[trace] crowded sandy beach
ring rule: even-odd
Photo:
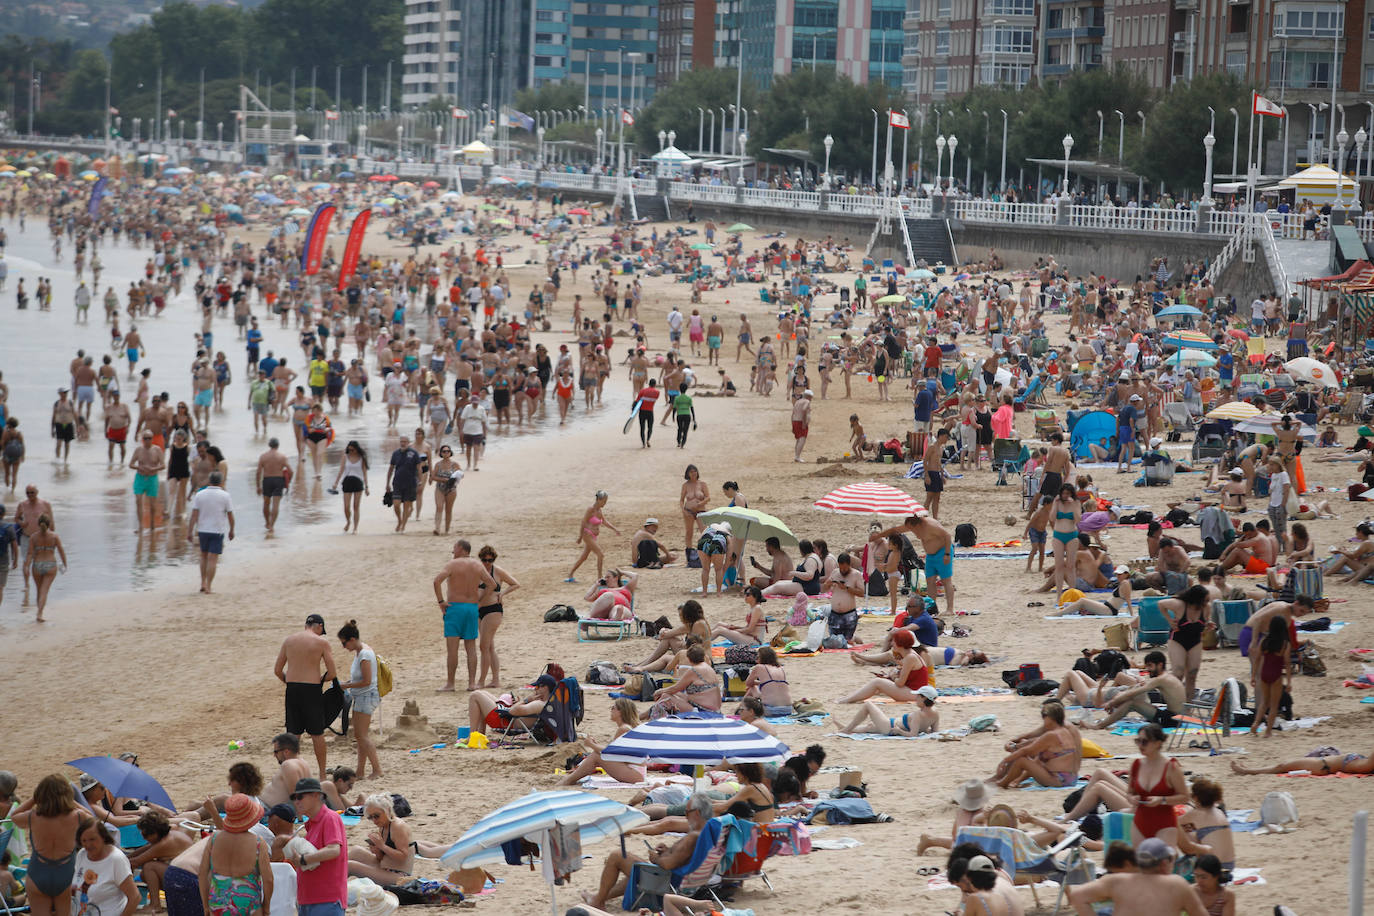
[[[1291,364],[1308,355],[1347,380],[1355,355],[1324,344],[1314,320],[1302,354],[1289,349],[1287,302],[1229,302],[1195,264],[1164,264],[1142,249],[1138,277],[1098,277],[1092,263],[1010,263],[981,251],[968,263],[886,271],[850,241],[710,218],[632,223],[612,204],[510,183],[452,191],[438,183],[197,174],[117,180],[104,162],[92,178],[22,176],[0,182],[0,397],[5,417],[0,656],[12,687],[1,714],[0,811],[35,844],[12,843],[0,892],[46,914],[99,896],[98,911],[198,913],[200,871],[289,880],[302,912],[339,902],[382,916],[406,882],[421,899],[506,914],[558,910],[787,913],[844,908],[879,914],[1053,912],[1064,875],[1078,913],[1232,913],[1345,911],[1353,815],[1370,802],[1364,578],[1374,571],[1374,533],[1356,493],[1374,481],[1370,439],[1344,388]],[[613,801],[610,827],[571,856],[545,824],[542,847],[500,862],[466,854],[465,834],[500,806],[563,787]],[[696,771],[623,737],[681,722],[730,732],[741,745]],[[166,792],[120,788],[65,761],[124,756]],[[660,864],[687,897],[624,897],[635,858]],[[741,844],[693,883],[724,822]],[[346,252],[355,215],[373,206],[355,266]],[[313,257],[312,216],[335,207]],[[347,693],[346,721],[320,688]],[[107,199],[89,208],[93,182],[109,179]]]

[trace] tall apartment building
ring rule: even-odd
[[[1036,72],[1037,33],[1043,31],[1039,21],[1036,0],[905,0],[902,87],[921,104],[938,101],[964,94],[976,85],[995,84],[1024,87]]]
[[[715,60],[716,16],[717,0],[659,0],[657,65],[655,75],[656,86],[661,88],[673,82],[683,74],[692,70],[713,68]]]
[[[623,99],[628,106],[633,73],[637,104],[652,98],[658,47],[658,2],[588,2],[584,0],[406,0],[402,104],[413,108],[441,95],[470,110],[511,104],[517,91],[567,81],[582,84],[589,108],[617,105],[617,80],[623,68]]]

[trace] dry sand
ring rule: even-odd
[[[433,693],[442,678],[443,648],[429,581],[448,555],[452,540],[430,535],[431,512],[399,538],[374,493],[358,537],[321,533],[316,544],[246,569],[230,544],[212,597],[197,596],[191,570],[176,588],[50,606],[51,623],[0,646],[9,699],[0,714],[5,750],[0,765],[20,773],[22,794],[67,758],[129,750],[183,803],[222,790],[228,765],[245,758],[271,773],[270,739],[282,722],[280,685],[270,674],[278,643],[313,611],[324,613],[331,633],[349,617],[394,667],[396,688],[376,716],[388,734],[404,700],[413,698],[446,742],[467,719],[465,697]],[[576,524],[597,488],[611,492],[605,516],[624,533],[601,538],[611,563],[629,563],[627,539],[647,514],[661,517],[666,541],[681,546],[681,514],[674,507],[686,463],[695,462],[715,495],[724,479],[738,479],[752,506],[785,519],[800,536],[824,537],[836,551],[863,538],[867,519],[817,512],[810,503],[841,483],[872,478],[921,494],[891,466],[793,464],[785,395],[765,399],[747,393],[748,370],[726,349],[724,363],[743,393],[737,399],[697,399],[700,427],[682,452],[673,448],[671,428],[659,428],[651,451],[619,431],[629,406],[626,374],[619,366],[607,387],[607,404],[548,438],[495,439],[482,468],[459,487],[457,534],[500,551],[500,563],[522,582],[498,635],[505,686],[524,685],[550,660],[581,676],[590,660],[638,661],[649,642],[577,643],[571,624],[543,624],[542,613],[557,601],[579,605],[592,569],[584,567],[575,586],[561,582],[574,557]],[[992,772],[1008,736],[1037,725],[1038,699],[942,703],[942,725],[959,725],[975,714],[994,713],[1004,729],[957,742],[863,742],[821,737],[838,726],[782,728],[794,751],[820,741],[833,764],[861,768],[875,809],[893,816],[893,823],[830,830],[862,841],[862,848],[770,862],[775,895],[753,883],[736,900],[762,914],[847,911],[887,914],[942,912],[958,905],[953,891],[927,891],[915,868],[943,864],[943,857],[913,855],[920,832],[945,833],[953,818],[950,792],[960,780]],[[1267,886],[1238,888],[1240,914],[1316,897],[1324,903],[1298,912],[1344,912],[1351,813],[1374,801],[1374,781],[1234,777],[1224,757],[1184,759],[1185,770],[1221,779],[1230,808],[1256,808],[1269,790],[1292,792],[1303,820],[1296,835],[1237,834],[1238,865],[1263,867]],[[388,735],[381,751],[386,778],[363,788],[403,793],[412,802],[418,837],[449,842],[496,805],[554,782],[563,749],[410,751],[419,735]],[[956,562],[957,608],[980,608],[971,639],[955,642],[1007,657],[983,670],[940,671],[939,684],[998,686],[998,670],[1034,661],[1054,678],[1071,666],[1081,648],[1101,646],[1100,623],[1046,620],[1027,604],[1040,580],[1019,560]],[[1318,638],[1331,670],[1326,679],[1297,678],[1295,690],[1298,714],[1333,716],[1326,724],[1265,740],[1233,735],[1251,763],[1301,756],[1319,744],[1368,753],[1370,712],[1340,681],[1359,672],[1344,650],[1370,642],[1366,591],[1328,583],[1333,617],[1354,622],[1338,634]],[[843,454],[851,411],[860,413],[871,437],[903,433],[909,426],[909,400],[894,385],[894,402],[878,404],[873,386],[856,377],[854,401],[817,401],[807,457]],[[1021,513],[1018,487],[997,488],[985,469],[950,483],[941,512],[946,526],[972,520],[985,540],[1016,537],[1002,517]],[[788,662],[795,693],[829,702],[867,679],[842,653]],[[547,910],[548,890],[538,873],[498,865],[493,872],[505,882],[476,905],[492,913],[535,913]],[[643,573],[638,608],[642,616],[670,615],[698,581],[698,571],[678,568]],[[732,342],[739,310],[748,311],[759,335],[774,326],[753,285],[707,294],[702,314],[720,313]],[[1109,494],[1162,511],[1164,502],[1199,492],[1202,475],[1180,475],[1168,490],[1132,490],[1125,475],[1095,473]],[[643,313],[656,348],[667,343],[663,316],[675,301],[690,314],[687,285],[647,279]],[[1339,500],[1337,520],[1309,522],[1321,550],[1346,538],[1365,508]],[[1200,685],[1249,674],[1235,651],[1206,653]],[[1047,817],[1059,812],[1063,792],[1009,792],[998,799]],[[611,733],[606,694],[590,691],[583,731],[604,740]],[[1143,532],[1118,527],[1106,543],[1118,562],[1144,554]],[[1308,483],[1343,487],[1354,465],[1309,463]],[[731,596],[705,599],[709,619],[742,620],[743,602]],[[510,266],[515,296],[521,302],[540,269]],[[558,324],[565,325],[572,291],[592,301],[588,270],[558,304]],[[257,508],[240,506],[240,538],[261,537]],[[608,843],[574,880],[574,889],[592,888]],[[351,741],[332,740],[330,763],[354,763]],[[1131,739],[1107,735],[1099,739],[1113,754],[1132,754]],[[859,636],[879,639],[885,626],[867,621]],[[536,338],[554,346],[569,336],[558,332]],[[439,877],[444,869],[427,862],[418,873]],[[243,753],[225,749],[232,739],[247,740]],[[1030,435],[1030,416],[1019,414],[1018,430]],[[608,233],[584,229],[590,242]]]

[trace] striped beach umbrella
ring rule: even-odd
[[[1183,317],[1194,318],[1202,316],[1203,312],[1195,307],[1181,304],[1176,304],[1165,308],[1155,314],[1155,318],[1176,318]]]
[[[892,516],[910,516],[924,507],[915,499],[900,489],[884,484],[870,481],[842,486],[816,501],[813,505],[819,509],[844,514]]]
[[[687,713],[648,721],[615,739],[602,750],[602,758],[609,761],[633,763],[655,762],[685,765],[706,766],[722,763],[765,762],[785,757],[789,750],[783,742],[740,720],[698,713]]]
[[[1185,331],[1173,331],[1164,336],[1161,342],[1163,346],[1171,346],[1177,348],[1187,348],[1207,350],[1219,349],[1218,345],[1210,337],[1200,332],[1183,330]]]
[[[1183,348],[1164,360],[1164,363],[1169,366],[1196,367],[1210,368],[1216,366],[1217,359],[1200,350],[1189,348]]]
[[[595,842],[648,822],[649,818],[642,812],[610,798],[578,790],[554,790],[533,792],[515,800],[482,817],[439,858],[449,868],[471,867],[505,861],[500,845],[522,837],[538,843],[544,833],[556,824],[577,826],[583,843]]]
[[[1221,420],[1241,421],[1258,415],[1262,412],[1250,403],[1242,401],[1230,401],[1219,406],[1206,414],[1208,419]]]

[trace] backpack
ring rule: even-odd
[[[1018,695],[1025,696],[1042,696],[1058,690],[1059,685],[1058,681],[1040,678],[1024,681],[1015,688]]]
[[[410,817],[413,812],[408,800],[402,795],[398,793],[392,793],[391,796],[394,811],[397,817]]]
[[[379,655],[376,656],[377,668],[377,688],[380,697],[384,697],[392,691],[394,682],[393,679],[393,672],[390,665]]]
[[[1264,826],[1275,826],[1281,828],[1290,823],[1298,823],[1298,812],[1294,799],[1290,793],[1281,791],[1272,791],[1265,796],[1262,802],[1260,810],[1260,824]]]
[[[565,604],[556,604],[545,613],[544,618],[544,622],[572,622],[577,620],[578,616],[574,608]]]
[[[623,684],[625,680],[614,663],[602,659],[591,662],[586,678],[588,684],[611,686]]]
[[[969,523],[963,523],[956,526],[954,533],[954,541],[960,546],[966,548],[973,547],[977,542],[977,531],[975,526]]]
[[[1095,665],[1098,677],[1114,677],[1122,671],[1130,668],[1130,662],[1123,653],[1114,649],[1109,649],[1098,654],[1095,660]]]
[[[902,555],[899,564],[899,571],[904,578],[912,571],[924,568],[924,562],[907,535],[902,534]]]
[[[1309,643],[1300,648],[1299,659],[1301,667],[1301,673],[1305,676],[1322,677],[1326,676],[1327,668],[1316,646]]]

